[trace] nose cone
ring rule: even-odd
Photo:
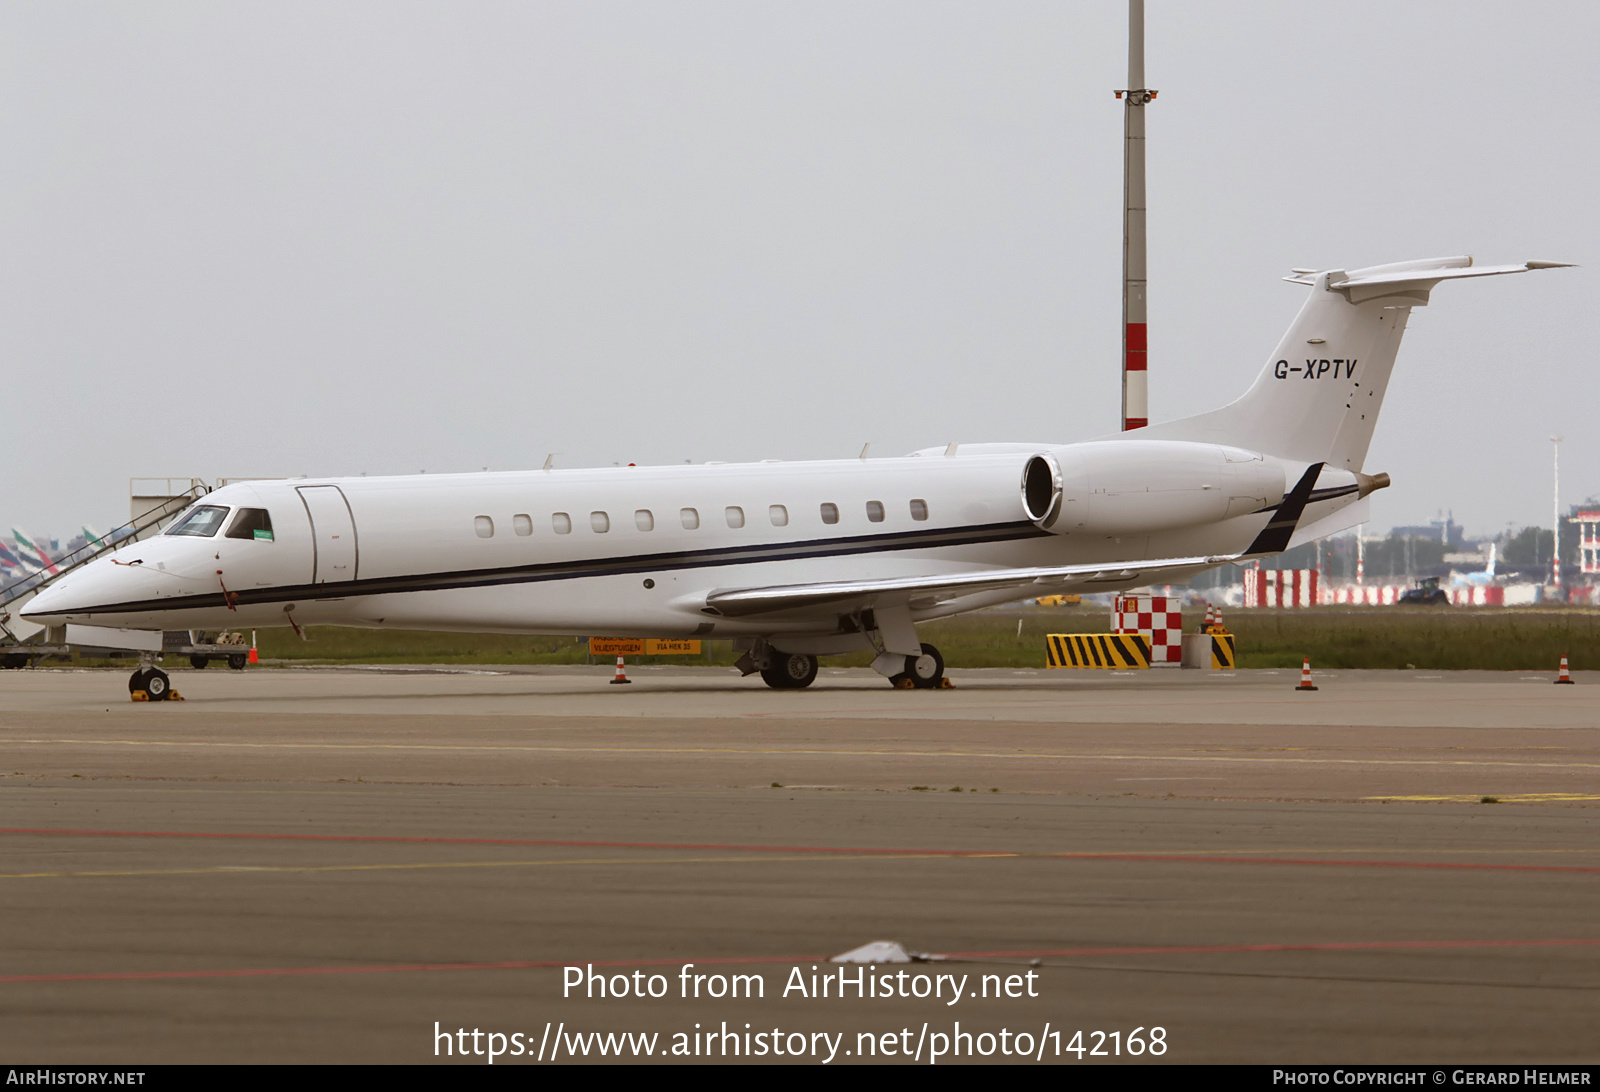
[[[23,618],[39,624],[59,624],[65,622],[85,623],[95,614],[147,599],[156,593],[152,573],[147,575],[139,565],[117,564],[107,557],[92,563],[55,581],[23,605],[20,613]]]
[[[82,573],[67,576],[39,592],[22,606],[19,614],[25,619],[39,623],[58,623],[69,620],[84,607],[91,605],[75,588]]]

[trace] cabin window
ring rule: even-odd
[[[591,529],[596,533],[607,533],[610,528],[610,523],[608,514],[603,511],[592,511],[590,517]]]
[[[821,518],[823,523],[829,525],[833,525],[839,523],[839,510],[836,504],[829,502],[823,502],[820,507]]]
[[[267,510],[256,508],[241,508],[237,512],[226,533],[227,538],[265,541],[273,541],[274,537],[270,515]]]
[[[787,510],[785,505],[771,505],[769,508],[769,517],[773,526],[780,527],[788,526],[789,519]]]
[[[885,518],[885,510],[882,502],[874,500],[866,502],[866,511],[867,517],[870,522],[879,523],[883,522]]]
[[[226,506],[203,505],[193,509],[164,534],[173,536],[212,537],[219,530],[228,511]]]
[[[642,509],[635,512],[635,521],[638,531],[647,532],[654,530],[654,519],[651,510]]]
[[[552,514],[552,522],[553,530],[558,534],[569,534],[572,530],[573,526],[571,518],[569,514],[564,512],[557,512]]]
[[[513,528],[514,532],[517,536],[526,537],[532,535],[532,521],[530,516],[526,514],[515,514],[513,517]]]
[[[926,521],[929,517],[927,502],[922,499],[912,499],[909,503],[910,513],[913,520],[920,521]]]
[[[474,520],[474,524],[477,536],[485,539],[493,537],[494,531],[494,526],[491,517],[484,515],[477,515]]]
[[[742,507],[736,506],[728,506],[725,510],[727,525],[731,528],[743,528],[745,521],[744,513]]]
[[[700,519],[696,508],[689,507],[680,509],[680,517],[682,525],[686,530],[694,530],[699,528],[700,524]]]

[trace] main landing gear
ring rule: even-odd
[[[769,653],[766,664],[760,670],[760,674],[769,687],[777,689],[797,689],[807,687],[815,680],[818,669],[817,657],[807,654],[778,652],[774,650]]]
[[[897,688],[940,689],[944,684],[944,660],[935,646],[923,642],[920,656],[905,656],[905,670],[890,677],[889,681]]]
[[[798,689],[808,687],[816,678],[818,670],[817,656],[811,654],[782,652],[765,645],[744,655],[739,665],[745,674],[758,672],[768,686],[775,689]],[[936,689],[949,688],[943,657],[934,645],[923,643],[919,654],[900,657],[898,661],[887,654],[881,655],[873,665],[896,689]]]

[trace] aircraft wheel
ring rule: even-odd
[[[190,660],[191,665],[196,669],[202,669],[206,668],[209,662],[209,658],[205,656],[196,654],[197,655],[191,655]]]
[[[130,676],[129,680],[128,687],[130,693],[145,689],[147,671],[150,670],[142,667],[133,672]]]
[[[143,688],[146,692],[150,701],[166,701],[171,693],[170,681],[166,673],[153,667],[145,676]]]
[[[935,646],[925,643],[921,645],[922,652],[920,656],[906,657],[906,670],[901,677],[909,679],[915,688],[926,689],[938,689],[944,676],[944,663],[941,655]]]
[[[246,655],[241,653],[230,654],[227,658],[229,668],[235,670],[242,670],[246,667],[247,659]]]
[[[818,668],[816,657],[806,654],[795,654],[775,652],[769,660],[768,666],[761,670],[762,677],[769,687],[777,689],[795,689],[807,687],[815,680]]]

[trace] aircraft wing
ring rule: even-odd
[[[714,591],[707,596],[705,612],[727,617],[743,617],[816,608],[908,606],[912,610],[926,610],[966,596],[1015,588],[1019,598],[1129,584],[1135,578],[1141,583],[1172,582],[1157,579],[1163,575],[1190,573],[1244,558],[1264,556],[1284,550],[1306,507],[1323,463],[1312,464],[1269,517],[1268,523],[1243,553],[973,572],[958,574],[836,581]]]
[[[1134,578],[1147,577],[1153,582],[1161,573],[1200,570],[1229,562],[1239,555],[1228,555],[988,571],[936,576],[923,576],[811,583],[716,591],[707,596],[706,609],[725,617],[740,617],[820,607],[908,605],[913,610],[927,609],[969,595],[1007,589],[1017,589],[1019,598],[1083,589],[1092,590],[1098,585],[1125,585]]]

